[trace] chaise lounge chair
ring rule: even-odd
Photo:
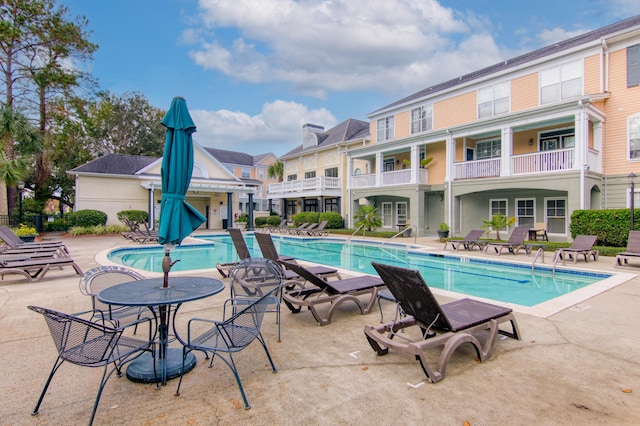
[[[68,250],[62,241],[27,242],[22,241],[11,229],[5,226],[0,226],[0,237],[7,247],[3,252],[18,251],[23,251],[54,250],[59,249],[60,251],[68,254]]]
[[[528,237],[529,231],[529,226],[517,226],[513,231],[507,241],[503,243],[499,242],[488,243],[485,249],[485,253],[489,251],[492,247],[499,256],[504,248],[509,249],[507,250],[515,255],[517,255],[520,249],[525,249],[524,241]]]
[[[26,260],[6,261],[0,263],[0,276],[3,280],[5,274],[19,274],[25,276],[30,281],[42,279],[51,267],[57,267],[72,266],[78,275],[82,275],[83,273],[81,269],[71,257],[49,257],[45,258],[31,258]]]
[[[623,266],[623,262],[626,266],[629,259],[640,259],[640,231],[635,231],[631,230],[633,231],[629,231],[628,242],[627,241],[626,251],[621,253],[617,254],[615,259],[614,266]]]
[[[298,234],[304,230],[309,226],[309,223],[307,222],[303,223],[303,224],[296,228],[289,228],[287,231],[287,233],[292,234]]]
[[[278,253],[272,238],[270,234],[259,233],[255,233],[254,236],[260,248],[263,257],[282,264],[286,267],[283,262],[297,263],[294,257],[286,256],[280,256]],[[341,279],[340,275],[337,269],[324,266],[312,266],[307,268],[308,271],[315,275],[321,276],[324,279],[333,276]],[[285,272],[285,280],[291,280],[302,279],[299,275],[292,270],[286,269]]]
[[[267,231],[267,232],[274,233],[283,232],[286,230],[287,226],[286,227],[287,221],[287,219],[282,219],[279,225],[275,227],[268,228]]]
[[[336,308],[346,301],[353,301],[358,307],[362,315],[368,314],[376,302],[378,291],[384,286],[384,282],[378,277],[368,275],[331,281],[326,281],[321,277],[312,273],[306,268],[298,264],[287,262],[282,262],[286,268],[291,270],[307,281],[303,285],[284,291],[283,300],[292,313],[299,313],[304,306],[308,308],[319,325],[325,325],[330,324],[332,316]],[[322,305],[329,305],[328,310],[323,313],[317,309]],[[366,296],[364,303],[358,296]]]
[[[229,228],[227,230],[230,235],[235,249],[240,262],[241,261],[248,259],[251,257],[248,247],[240,229],[236,228]],[[217,263],[216,268],[221,275],[226,279],[229,275],[229,270],[235,266],[237,266],[239,262],[232,262],[228,263]]]
[[[592,249],[599,237],[590,235],[577,235],[569,248],[562,248],[558,250],[556,256],[561,259],[564,265],[567,257],[573,260],[575,264],[579,255],[583,255],[586,263],[591,256],[595,262],[599,256],[599,251]]]
[[[486,232],[483,230],[472,230],[465,236],[463,240],[449,240],[444,244],[443,250],[446,250],[449,244],[453,250],[457,251],[463,248],[470,251],[477,247],[482,251],[484,250],[485,242],[479,240],[482,235]]]
[[[325,227],[327,226],[328,222],[327,220],[323,220],[317,227],[317,228],[311,230],[311,231],[307,230],[308,235],[313,236],[326,236],[328,233],[328,231],[325,231]]]
[[[520,340],[519,330],[511,309],[470,299],[463,299],[440,305],[418,271],[371,262],[407,316],[395,322],[381,325],[365,325],[364,331],[369,343],[378,355],[385,355],[389,348],[415,356],[430,382],[438,382],[444,378],[447,365],[455,350],[464,343],[471,343],[476,351],[479,360],[483,361],[489,358],[498,334]],[[431,367],[427,361],[426,350],[442,347],[437,366]],[[511,331],[500,330],[499,325],[510,321]],[[479,340],[480,334],[486,335],[484,344]],[[405,332],[399,334],[400,329]],[[415,336],[413,340],[408,336]]]

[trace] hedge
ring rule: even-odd
[[[101,225],[105,225],[107,221],[107,214],[101,211],[95,210],[80,210],[75,212],[69,213],[65,215],[66,220],[69,227],[75,227],[73,226],[84,227],[88,227]]]
[[[630,209],[608,209],[604,210],[575,210],[571,216],[570,232],[573,239],[578,235],[598,235],[598,241],[596,245],[602,246],[621,247],[625,247],[627,243],[631,218]],[[636,230],[640,229],[640,212],[634,209],[634,222]]]

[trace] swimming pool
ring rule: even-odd
[[[417,247],[408,249],[404,246],[384,245],[359,241],[345,244],[344,240],[312,238],[294,238],[283,236],[274,236],[274,242],[280,254],[311,262],[369,274],[376,274],[370,262],[375,261],[419,270],[431,287],[450,292],[527,307],[535,306],[591,286],[598,282],[606,282],[615,275],[609,273],[559,268],[554,272],[550,266],[536,265],[534,274],[529,263],[517,263],[422,251]],[[203,245],[184,246],[174,249],[171,254],[173,260],[180,259],[171,272],[214,268],[217,263],[235,262],[238,258],[230,237],[226,234],[203,237]],[[109,253],[109,259],[114,262],[145,271],[160,272],[163,253],[163,247],[155,247],[127,248],[118,249]],[[261,253],[251,233],[244,236],[252,256],[260,257]]]

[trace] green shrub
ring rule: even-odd
[[[255,223],[255,227],[264,227],[267,223],[267,217],[256,217],[254,221]]]
[[[340,229],[344,227],[344,222],[343,218],[339,213],[335,212],[324,212],[319,214],[319,223],[327,219],[326,229]]]
[[[136,231],[142,223],[146,223],[148,220],[148,212],[141,210],[125,210],[117,213],[117,218],[122,222],[132,231]]]
[[[56,232],[65,231],[67,228],[67,224],[64,218],[56,218],[51,222],[45,221],[43,224],[43,228],[45,232]]]
[[[575,210],[571,216],[570,232],[573,239],[577,235],[598,235],[598,241],[596,245],[602,246],[625,247],[627,243],[630,226],[630,209],[608,209],[604,210]],[[635,224],[640,225],[638,211],[634,210],[634,220]]]
[[[124,225],[113,224],[111,225],[107,225],[105,231],[108,234],[117,234],[128,231],[130,229]]]
[[[280,216],[274,215],[272,215],[267,218],[267,224],[270,226],[274,227],[279,225],[281,221],[282,220]]]
[[[80,210],[80,211],[69,213],[66,216],[67,222],[69,226],[74,227],[87,227],[99,225],[106,225],[107,217],[106,213],[96,210]]]
[[[302,212],[295,215],[293,219],[293,223],[295,227],[298,227],[304,223],[319,223],[319,213],[315,212]]]

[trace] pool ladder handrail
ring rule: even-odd
[[[388,242],[392,240],[405,232],[407,228],[411,229],[415,229],[414,238],[414,245],[417,241],[417,226],[415,225],[409,225],[408,227],[400,231],[396,234],[381,243],[380,246],[381,247]]]
[[[361,225],[357,227],[353,233],[347,238],[345,242],[350,242],[350,241],[355,234],[365,225],[363,224],[361,224]]]
[[[536,253],[532,262],[532,273],[533,273],[535,268],[535,264],[538,258],[541,257],[542,261],[543,264],[544,262],[544,250],[541,246],[536,252]],[[554,269],[555,271],[555,266]]]

